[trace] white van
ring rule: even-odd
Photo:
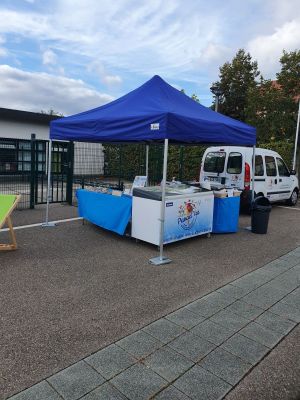
[[[208,147],[203,156],[200,172],[200,183],[210,182],[212,187],[234,187],[242,190],[241,201],[242,206],[247,206],[250,204],[252,184],[252,163],[253,149],[249,147],[226,146]],[[298,179],[295,175],[295,171],[289,171],[286,165],[279,154],[271,150],[260,148],[256,148],[255,155],[255,196],[262,195],[268,198],[271,202],[284,201],[293,206],[297,204],[299,190]]]

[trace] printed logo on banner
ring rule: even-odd
[[[152,130],[159,130],[160,128],[160,124],[158,123],[151,123],[150,128]]]
[[[178,224],[182,229],[186,230],[190,230],[195,224],[200,211],[199,211],[201,200],[196,201],[188,200],[179,206],[178,213]]]

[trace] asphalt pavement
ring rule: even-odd
[[[32,228],[17,231],[18,251],[0,255],[0,299],[1,305],[0,374],[0,398],[4,399],[42,380],[77,361],[139,329],[163,316],[290,251],[300,245],[300,214],[298,210],[273,207],[271,215],[269,233],[265,235],[255,235],[244,229],[250,222],[248,215],[240,218],[240,233],[224,235],[214,235],[210,238],[199,237],[167,246],[166,253],[174,262],[163,267],[150,266],[147,260],[157,254],[157,249],[153,246],[107,232],[90,224],[82,225],[81,221],[66,223],[53,228]],[[22,222],[30,220],[30,210],[22,212]],[[57,218],[54,207],[50,209],[53,219],[61,219],[61,213]],[[6,232],[1,232],[0,240],[4,240]],[[73,208],[66,215],[73,215]],[[17,225],[17,212],[14,216]]]

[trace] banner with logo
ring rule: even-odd
[[[169,198],[166,202],[165,215],[164,238],[164,243],[168,243],[184,239],[189,237],[207,233],[212,231],[214,197],[212,193],[204,194],[196,195],[179,199],[174,199]]]

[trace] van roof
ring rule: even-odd
[[[211,146],[213,147],[208,147],[205,152],[205,153],[218,151],[231,152],[241,152],[245,154],[251,154],[252,156],[253,151],[253,147],[233,146]],[[258,155],[270,155],[282,157],[275,151],[269,149],[261,148],[257,147],[255,150],[255,154]]]

